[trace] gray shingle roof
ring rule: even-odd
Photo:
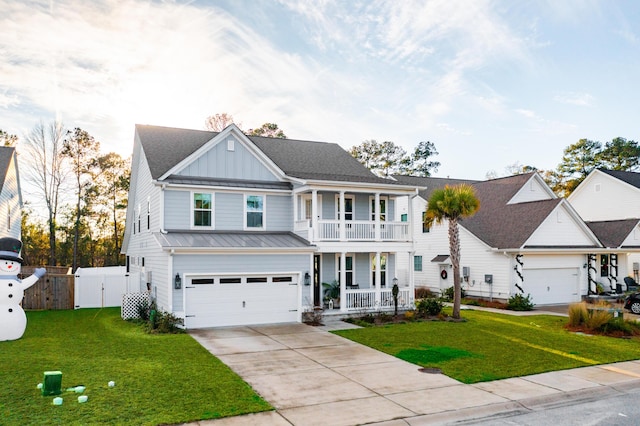
[[[6,178],[10,163],[12,158],[15,151],[15,147],[10,147],[0,146],[0,192],[4,185],[5,178]]]
[[[345,182],[354,182],[399,185],[394,180],[377,177],[336,143],[317,142],[275,138],[248,136],[250,140],[288,176],[308,180],[321,180]],[[158,179],[181,161],[196,151],[217,135],[217,132],[183,129],[144,125],[136,125],[136,129],[150,168],[153,179]]]
[[[400,183],[421,187],[423,188],[419,190],[419,195],[424,199],[428,201],[433,190],[436,189],[443,188],[448,185],[469,184],[480,182],[475,180],[456,179],[432,177],[422,177],[399,175],[395,175],[392,177]]]
[[[177,231],[168,230],[166,234],[162,233],[155,233],[153,234],[158,243],[164,248],[226,248],[231,249],[235,248],[270,249],[306,249],[313,250],[314,246],[304,239],[290,232],[253,232],[247,231],[243,232],[237,231],[185,231],[181,230]]]
[[[202,185],[222,187],[237,187],[248,188],[265,189],[288,190],[292,189],[292,185],[288,182],[257,181],[233,179],[222,179],[216,178],[196,177],[176,175],[170,175],[164,180],[167,182],[176,184],[195,185]]]
[[[609,175],[629,184],[638,188],[640,188],[640,173],[626,171],[608,170],[610,169],[599,168],[598,170]]]
[[[622,220],[598,221],[586,222],[587,225],[606,248],[619,248],[625,240],[639,223],[640,219],[626,219]]]

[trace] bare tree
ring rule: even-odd
[[[234,122],[232,115],[225,113],[217,113],[206,118],[205,122],[205,126],[206,130],[219,132],[223,130],[229,125],[233,123],[237,125],[241,129],[241,124]]]
[[[13,134],[10,134],[0,129],[0,144],[4,146],[13,147],[17,144],[18,139],[17,135]]]
[[[46,126],[40,121],[24,139],[25,145],[25,151],[28,161],[24,162],[25,175],[28,181],[39,191],[43,198],[47,209],[48,217],[47,221],[49,232],[49,265],[54,267],[57,263],[56,258],[56,225],[59,203],[60,190],[66,178],[65,159],[62,153],[65,131],[61,122],[55,121]]]

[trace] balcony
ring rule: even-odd
[[[311,221],[309,219],[296,221],[294,230],[296,234],[311,241],[410,241],[410,228],[408,222],[390,222],[360,221],[357,220],[344,222],[344,229],[341,229],[341,220],[317,220],[317,230],[313,229]]]

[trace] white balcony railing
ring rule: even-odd
[[[345,227],[343,236],[340,228],[342,223],[338,220],[318,220],[317,240],[337,241],[342,239],[356,241],[373,241],[377,239],[391,241],[409,241],[409,226],[407,222],[380,222],[379,237],[376,232],[376,223],[373,221],[348,221],[344,222]]]

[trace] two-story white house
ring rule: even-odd
[[[392,307],[391,286],[397,274],[399,254],[408,260],[413,249],[412,217],[394,217],[397,198],[413,199],[417,192],[415,187],[375,176],[337,144],[247,136],[232,124],[221,132],[216,132],[136,125],[130,188],[123,252],[126,256],[129,275],[139,280],[140,291],[150,291],[159,308],[184,318],[186,328],[300,321],[302,312],[323,305],[323,283],[339,282],[340,298],[335,301],[335,312],[345,312],[383,309]],[[399,282],[401,305],[413,304],[413,282],[410,277]]]
[[[617,259],[626,259],[628,250],[638,252],[638,248],[620,246],[616,235],[605,233],[598,227],[584,222],[568,201],[557,197],[537,172],[479,182],[448,179],[395,176],[398,181],[423,187],[412,206],[414,218],[425,212],[430,193],[436,188],[463,183],[472,184],[480,201],[480,208],[474,216],[460,220],[461,268],[463,287],[468,295],[486,298],[507,299],[516,294],[531,295],[532,302],[539,305],[579,302],[582,297],[595,292],[597,283],[607,284],[605,290],[614,289],[626,270],[623,264],[618,265]],[[415,285],[440,292],[453,285],[446,223],[427,228],[417,219],[414,223],[414,271]],[[399,213],[409,210],[399,199]],[[606,265],[601,263],[603,258],[609,259]]]

